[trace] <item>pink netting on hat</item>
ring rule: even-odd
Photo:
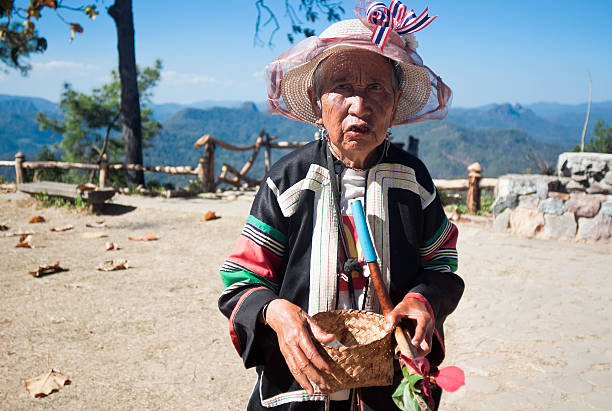
[[[332,25],[318,37],[311,37],[306,39],[289,49],[266,67],[265,74],[268,94],[269,112],[273,114],[280,114],[292,119],[312,124],[316,121],[308,95],[308,89],[312,84],[312,75],[318,64],[330,54],[357,48],[383,55],[395,61],[401,69],[402,75],[400,86],[403,93],[399,103],[394,125],[407,124],[432,119],[442,119],[447,113],[447,109],[451,99],[451,90],[434,72],[424,65],[419,55],[413,50],[407,47],[402,39],[396,33],[391,32],[383,50],[370,41],[372,31],[360,19],[342,21]]]

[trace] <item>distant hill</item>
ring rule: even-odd
[[[536,141],[522,130],[512,129],[475,130],[445,121],[432,121],[393,128],[394,141],[407,142],[408,135],[412,135],[420,139],[419,144],[419,156],[427,166],[432,176],[436,178],[458,178],[467,176],[467,165],[477,161],[483,166],[483,174],[487,177],[495,177],[508,173],[516,173],[530,169],[534,172],[538,172],[536,165],[528,156],[531,152],[536,153],[543,160],[555,166],[557,155],[563,151],[560,147]]]
[[[585,105],[564,105],[552,103],[538,103],[527,106],[504,104],[493,104],[476,108],[452,108],[446,121],[434,121],[392,128],[395,140],[402,143],[411,134],[420,139],[420,157],[425,161],[434,177],[442,178],[461,177],[466,175],[465,165],[478,160],[484,167],[486,176],[494,176],[509,172],[517,172],[534,167],[526,157],[531,149],[543,158],[552,160],[558,152],[573,146],[579,137],[584,119]],[[311,141],[316,129],[312,126],[267,114],[264,103],[203,101],[196,104],[204,107],[213,106],[205,109],[195,108],[173,103],[154,105],[154,114],[163,124],[162,133],[153,140],[153,148],[145,150],[145,164],[196,166],[201,152],[193,148],[193,143],[204,134],[209,133],[214,137],[238,145],[252,145],[262,128],[283,141]],[[53,115],[59,115],[56,103],[43,99],[0,94],[0,159],[12,159],[17,150],[25,152],[28,158],[34,158],[36,152],[45,144],[49,145],[59,141],[58,137],[52,138],[50,132],[41,132],[33,120],[38,110]],[[250,152],[232,152],[219,148],[217,152],[216,167],[218,172],[224,161],[241,168]],[[591,126],[597,118],[612,123],[612,101],[592,104]],[[254,167],[251,175],[263,175],[262,155]],[[277,159],[287,151],[273,150],[273,160]],[[164,181],[169,177],[162,174],[153,174],[153,178]],[[7,167],[1,167],[0,174],[6,175]]]
[[[52,143],[59,140],[52,139],[51,132],[46,132],[40,131],[38,126],[34,121],[37,112],[43,111],[51,115],[57,115],[58,111],[57,104],[44,99],[4,95],[0,95],[0,159],[13,159],[16,152],[21,150],[28,157],[32,157],[42,145]]]
[[[446,119],[469,128],[482,129],[518,129],[523,130],[536,140],[550,144],[554,144],[569,148],[575,140],[575,133],[573,128],[553,122],[538,116],[531,110],[518,104],[512,105],[507,103],[505,104],[494,104],[483,109],[471,109],[455,108],[450,111]]]

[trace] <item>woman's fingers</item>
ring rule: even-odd
[[[268,305],[266,320],[277,334],[280,349],[291,372],[299,384],[310,393],[314,392],[311,381],[322,389],[327,389],[322,372],[331,372],[330,367],[322,356],[318,352],[313,338],[322,342],[331,342],[336,336],[326,333],[317,325],[315,321],[297,306],[285,300],[277,299]]]
[[[400,322],[402,318],[408,318],[416,321],[416,325],[414,335],[410,343],[416,348],[420,355],[425,355],[429,353],[431,349],[431,342],[434,326],[433,319],[422,301],[414,298],[407,298],[396,306],[387,316],[385,326],[385,330],[388,332]]]

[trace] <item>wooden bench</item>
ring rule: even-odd
[[[101,188],[91,189],[81,185],[53,182],[45,182],[35,182],[18,184],[18,190],[32,195],[40,193],[44,193],[52,197],[60,197],[74,200],[79,196],[89,204],[90,210],[96,212],[101,210],[106,200],[112,198],[115,193],[115,189],[111,188]]]

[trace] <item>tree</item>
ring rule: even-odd
[[[70,42],[74,38],[76,33],[82,33],[83,29],[80,24],[67,21],[60,11],[70,11],[79,14],[83,13],[92,20],[98,16],[96,5],[92,4],[75,7],[64,5],[62,0],[30,0],[28,7],[20,7],[16,0],[0,0],[0,60],[6,67],[19,70],[24,76],[32,67],[23,60],[33,53],[43,53],[47,47],[47,39],[41,36],[36,29],[34,21],[40,19],[45,8],[53,10],[59,19],[65,23],[70,29]]]
[[[63,9],[82,12],[92,19],[99,15],[94,4],[73,7],[64,5],[62,0],[31,0],[27,8],[15,6],[16,0],[0,0],[0,60],[10,68],[17,68],[25,74],[30,67],[20,59],[36,52],[45,52],[48,42],[36,32],[33,20],[41,17],[41,12],[46,8],[55,10],[57,15],[71,27],[71,40],[76,34],[84,31],[80,24],[67,22],[58,11]],[[125,163],[142,165],[142,127],[138,88],[134,41],[134,29],[132,7],[132,0],[116,0],[107,10],[116,25],[119,62],[119,75],[121,91],[120,118],[125,154]],[[344,13],[340,3],[327,0],[299,0],[299,10],[304,12],[307,22],[314,23],[319,17],[319,13],[326,13],[328,21],[336,21],[340,19],[339,12]],[[274,34],[280,28],[275,13],[261,0],[255,0],[258,12],[255,39],[256,44],[261,27],[271,24],[275,25],[268,42],[271,46]],[[302,33],[307,37],[314,34],[314,29],[304,26],[290,0],[285,0],[285,12],[292,24],[292,33],[286,34],[292,43],[294,34]],[[144,184],[144,173],[140,171],[128,171],[127,176],[129,186]],[[11,22],[15,18],[22,19],[23,29]]]
[[[120,118],[125,149],[125,164],[142,164],[143,160],[142,149],[142,137],[141,118],[135,54],[133,17],[131,0],[117,0],[107,11],[115,22],[117,33],[117,38],[119,61],[119,71],[121,87],[121,99]],[[129,186],[145,184],[143,171],[128,170],[127,177]]]
[[[63,137],[58,147],[63,150],[62,160],[72,162],[100,163],[103,154],[107,153],[111,162],[119,162],[126,156],[125,147],[119,133],[123,127],[121,120],[122,92],[120,76],[114,69],[111,73],[111,82],[99,88],[94,88],[90,94],[81,93],[74,90],[70,84],[66,83],[59,104],[63,117],[59,119],[51,118],[39,111],[36,118],[42,130],[50,130]],[[161,124],[151,118],[152,109],[145,106],[151,102],[152,90],[159,82],[162,65],[158,59],[153,67],[147,67],[142,70],[136,69],[138,91],[142,98],[142,138],[145,142],[150,140],[161,130]]]
[[[612,125],[606,125],[603,120],[597,120],[593,131],[593,135],[590,136],[589,143],[585,144],[584,151],[585,152],[612,153]],[[581,151],[581,145],[576,145],[572,151],[577,152]]]
[[[304,14],[306,23],[301,20],[291,0],[284,0],[284,16],[287,16],[291,24],[291,31],[287,33],[288,40],[293,43],[296,35],[302,34],[306,37],[314,36],[315,32],[313,28],[306,25],[314,22],[320,18],[320,14],[324,14],[329,22],[340,21],[340,14],[344,14],[345,10],[338,1],[320,0],[296,0],[298,10]],[[261,39],[260,35],[265,27],[271,26],[272,28],[267,41],[268,46],[272,46],[274,36],[280,29],[279,21],[274,10],[266,4],[265,0],[256,0],[255,3],[257,9],[256,26],[254,40],[254,44],[258,46],[262,46],[267,43]]]

